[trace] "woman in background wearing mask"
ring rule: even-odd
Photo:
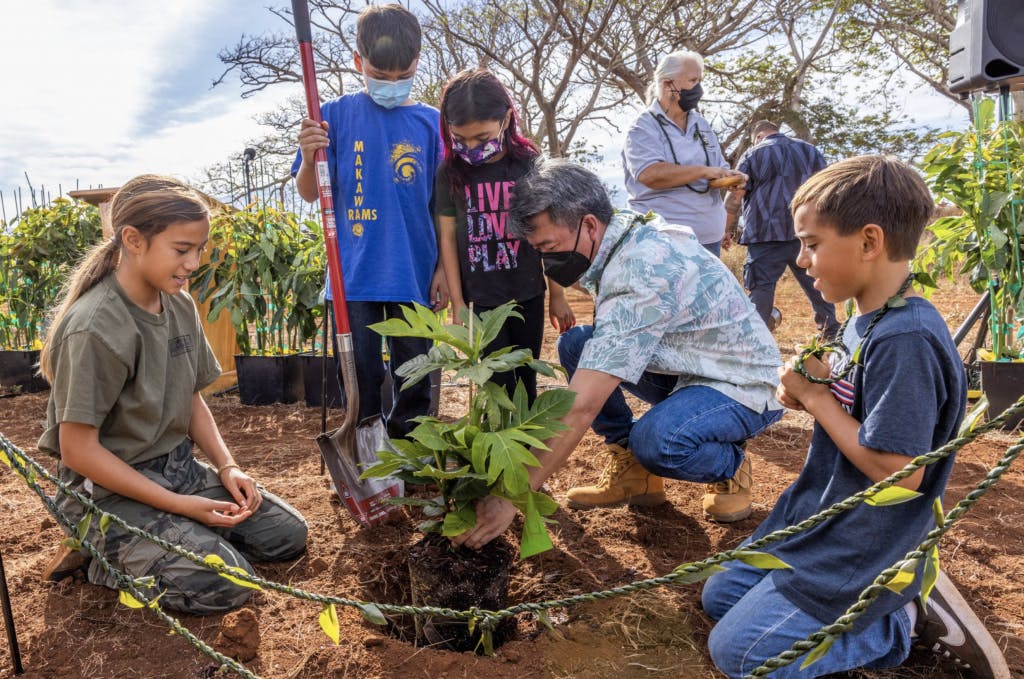
[[[505,232],[509,203],[516,181],[528,171],[539,152],[535,145],[518,132],[516,113],[509,92],[493,74],[484,69],[461,71],[446,84],[440,105],[444,159],[437,173],[435,194],[440,255],[456,318],[462,320],[463,310],[472,302],[475,315],[516,299],[522,319],[510,317],[487,351],[509,346],[529,349],[539,358],[544,328],[544,277],[539,253],[525,242]],[[552,325],[561,333],[576,324],[562,287],[550,281],[549,313]],[[533,371],[527,367],[493,376],[511,396],[518,379],[522,379],[531,403],[536,395],[536,379]]]
[[[677,51],[662,59],[647,90],[648,108],[638,116],[628,132],[622,155],[630,208],[640,212],[654,211],[670,223],[691,227],[701,245],[718,256],[725,229],[726,216],[721,191],[709,185],[711,181],[730,176],[739,177],[737,187],[742,186],[743,175],[730,169],[717,139],[708,122],[696,109],[703,94],[701,83],[704,59],[695,52]]]

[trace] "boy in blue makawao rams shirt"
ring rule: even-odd
[[[913,458],[942,446],[956,434],[966,406],[965,371],[941,314],[910,286],[909,264],[934,204],[920,176],[893,156],[863,156],[844,160],[814,174],[797,192],[791,204],[801,249],[797,264],[804,267],[827,302],[855,301],[856,311],[838,336],[846,349],[826,355],[827,365],[812,357],[803,365],[811,376],[836,380],[830,384],[813,383],[794,370],[795,358],[781,369],[777,397],[786,407],[809,412],[816,420],[804,468],[749,540],[798,522],[897,472]],[[934,527],[933,502],[943,494],[954,461],[952,456],[920,469],[898,484],[921,494],[912,500],[880,508],[862,504],[810,529],[763,548],[792,567],[767,571],[736,562],[707,581],[702,596],[704,609],[716,621],[708,645],[715,664],[729,677],[740,677],[841,616],[881,571],[903,560]],[[773,672],[772,677],[815,677],[856,668],[883,668],[902,664],[914,643],[922,643],[957,661],[970,676],[1010,678],[999,648],[947,577],[942,573],[925,609],[920,604],[923,559],[913,583],[898,593],[885,591],[818,660],[801,671],[802,658]]]
[[[381,337],[367,326],[400,315],[399,305],[417,303],[439,309],[448,305],[448,291],[438,261],[438,251],[433,218],[433,180],[442,157],[438,109],[409,99],[420,52],[421,32],[417,18],[397,3],[364,8],[357,21],[355,67],[364,77],[366,89],[322,104],[323,126],[310,119],[303,120],[298,138],[300,148],[291,170],[301,197],[313,203],[318,196],[313,157],[318,149],[326,148],[337,223],[337,235],[354,350],[360,401],[359,420],[381,415],[391,436],[402,437],[415,425],[408,420],[427,413],[430,403],[430,385],[427,379],[401,392],[404,381],[392,369],[429,350],[429,341],[416,338],[387,338],[391,365],[382,362]],[[392,371],[394,407],[382,413],[381,387],[387,369]]]

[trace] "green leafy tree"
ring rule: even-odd
[[[68,274],[89,248],[102,238],[102,230],[98,208],[93,206],[59,197],[48,206],[32,208],[23,212],[9,233],[0,233],[0,318],[0,348],[22,350],[40,349],[46,313],[53,307]]]
[[[292,213],[265,205],[218,216],[212,223],[210,261],[197,270],[191,286],[200,302],[211,301],[209,320],[214,322],[224,310],[229,312],[240,350],[247,355],[276,355],[296,353],[316,334],[318,316],[322,313],[319,298],[325,279],[325,254],[320,226],[311,222],[302,222]]]
[[[987,291],[991,294],[991,335],[993,358],[1021,358],[1024,335],[1024,275],[1021,258],[1021,241],[1024,228],[1024,145],[1024,124],[1014,121],[996,122],[992,98],[976,102],[974,128],[961,132],[949,132],[924,158],[922,166],[933,194],[959,207],[960,214],[941,217],[928,227],[934,239],[921,248],[915,261],[915,273],[925,286],[934,287],[937,279],[968,276],[972,287],[979,293]]]
[[[490,381],[493,374],[525,366],[550,377],[561,368],[533,357],[531,350],[507,347],[485,354],[484,349],[493,341],[508,318],[522,318],[510,302],[477,316],[464,312],[463,324],[444,324],[435,313],[423,306],[403,307],[403,319],[393,319],[370,326],[384,336],[425,338],[435,342],[429,352],[404,363],[397,371],[409,387],[438,369],[454,372],[456,378],[470,381],[469,411],[452,423],[428,416],[416,417],[417,424],[407,439],[392,439],[393,450],[378,453],[380,462],[364,471],[363,478],[393,476],[418,485],[430,481],[438,486],[439,495],[433,499],[405,498],[393,500],[403,504],[421,506],[428,519],[419,525],[421,531],[457,536],[476,525],[475,504],[490,494],[511,501],[525,516],[520,553],[525,558],[553,547],[544,522],[559,506],[543,492],[531,490],[527,467],[540,464],[529,448],[548,449],[543,442],[566,428],[559,419],[569,412],[576,394],[565,388],[543,390],[531,406],[521,381],[510,398],[502,387]]]

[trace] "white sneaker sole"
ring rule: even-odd
[[[953,629],[956,637],[940,637],[940,642],[936,642],[930,650],[945,657],[953,655],[943,650],[942,640],[949,646],[960,646],[967,642],[960,627],[980,631],[984,634],[971,634],[975,645],[980,649],[991,665],[992,675],[982,674],[977,667],[970,666],[971,673],[975,676],[991,679],[1011,679],[1010,673],[1000,648],[988,632],[986,627],[963,597],[953,582],[940,569],[932,597],[928,600],[931,607],[933,598],[937,592],[945,605],[935,608],[948,630]],[[950,614],[961,622],[958,627],[945,617]]]

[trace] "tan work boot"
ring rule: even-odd
[[[726,523],[742,520],[750,515],[752,499],[751,491],[752,485],[752,469],[749,456],[745,455],[741,464],[732,478],[724,481],[708,484],[703,499],[703,509],[706,516],[715,522]]]
[[[665,502],[664,482],[662,478],[650,473],[639,464],[630,450],[615,444],[609,444],[607,451],[609,461],[596,485],[573,488],[568,491],[568,507],[576,509],[588,509],[600,507],[615,507],[623,504],[651,506]]]

